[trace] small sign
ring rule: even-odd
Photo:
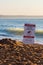
[[[27,30],[25,30],[23,35],[28,36],[35,36],[35,31]]]
[[[23,36],[23,42],[29,44],[27,43],[31,44],[32,43],[33,45],[34,41],[34,37],[32,36]]]
[[[23,40],[24,43],[34,43],[35,31],[35,25],[33,24],[26,24],[25,23],[24,28]]]

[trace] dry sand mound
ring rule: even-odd
[[[43,65],[43,45],[35,44],[23,44],[22,42],[14,40],[8,39],[4,39],[0,40],[0,65]]]

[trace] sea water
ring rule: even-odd
[[[30,18],[31,19],[27,18],[0,18],[0,39],[4,38],[8,38],[20,40],[22,41],[23,39],[23,33],[22,36],[19,32],[19,34],[14,34],[14,31],[13,34],[11,30],[10,32],[10,28],[13,28],[11,29],[16,28],[24,28],[24,24],[26,23],[35,24],[36,26],[36,30],[43,30],[43,17],[42,19],[38,18],[32,18],[34,19]],[[35,42],[42,43],[43,43],[43,34],[35,34]],[[9,28],[9,32],[8,30]]]

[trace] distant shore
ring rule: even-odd
[[[32,16],[22,15],[0,15],[0,18],[5,19],[21,19],[19,18],[24,19],[26,18],[27,19],[43,19],[43,16],[34,16],[30,15]]]

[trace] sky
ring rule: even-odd
[[[42,15],[40,16],[43,16],[43,0],[0,0],[0,15],[29,15],[29,16],[33,15],[34,17],[34,15],[38,16]]]

